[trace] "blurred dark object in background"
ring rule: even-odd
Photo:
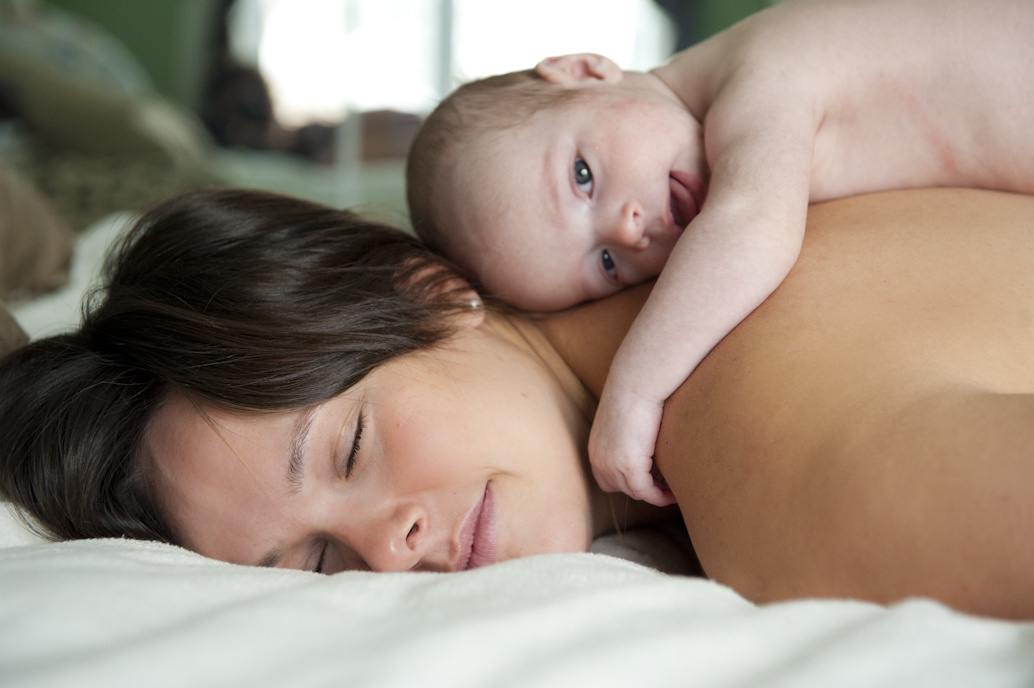
[[[360,113],[360,133],[361,137],[360,156],[364,162],[391,159],[404,159],[407,155],[409,147],[421,124],[422,118],[416,115],[390,110],[380,110]]]
[[[217,143],[226,148],[238,147],[286,152],[301,155],[318,163],[329,165],[335,163],[335,126],[320,124],[312,124],[296,129],[284,127],[277,121],[268,87],[263,77],[256,69],[237,64],[225,56],[211,72],[204,100],[202,120]]]
[[[752,14],[777,3],[782,0],[654,0],[656,4],[666,12],[676,26],[676,53],[725,29]]]
[[[703,9],[699,0],[655,0],[656,4],[661,7],[672,20],[676,28],[676,37],[675,52],[678,52],[698,42],[704,38],[703,31]]]
[[[229,47],[228,15],[236,0],[221,0],[217,21],[213,29],[209,53],[212,57],[203,100],[201,115],[207,129],[220,146],[228,148],[239,147],[252,149],[277,151],[297,154],[324,165],[331,165],[336,161],[335,126],[323,124],[311,124],[297,129],[285,127],[277,120],[268,86],[258,69],[235,62]]]
[[[273,130],[277,127],[268,90],[262,76],[254,69],[225,62],[220,69],[215,70],[210,78],[204,102],[203,121],[218,144],[224,147],[239,146],[258,149],[274,148],[273,139],[277,136]]]

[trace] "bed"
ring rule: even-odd
[[[590,553],[530,557],[460,574],[392,574],[346,573],[330,576],[232,565],[214,561],[175,547],[119,539],[49,543],[30,532],[5,503],[0,505],[0,686],[225,686],[425,686],[675,686],[1026,686],[1034,684],[1034,624],[991,620],[961,614],[930,600],[912,599],[887,607],[847,600],[806,600],[762,606],[752,605],[728,588],[689,574],[691,566],[671,529],[640,530],[597,540]],[[76,322],[81,297],[96,277],[106,247],[122,232],[133,216],[115,213],[76,237],[69,284],[60,290],[17,304],[13,314],[31,337],[52,334]]]

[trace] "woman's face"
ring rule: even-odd
[[[244,413],[203,406],[203,415],[183,394],[173,394],[149,427],[144,449],[156,468],[172,527],[185,546],[209,557],[236,563],[335,572],[348,569],[456,571],[529,554],[585,550],[593,532],[583,450],[588,427],[585,417],[572,409],[561,383],[515,332],[492,316],[482,324],[465,326],[442,347],[402,357],[379,367],[349,391],[305,410],[271,413]]]

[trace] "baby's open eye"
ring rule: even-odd
[[[593,179],[591,171],[588,165],[580,158],[576,158],[573,169],[574,173],[574,180],[577,186],[583,191],[591,194],[593,187]]]
[[[617,279],[617,273],[615,264],[608,250],[604,249],[601,255],[601,264],[608,277],[615,280]]]

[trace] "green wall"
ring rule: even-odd
[[[712,35],[732,25],[738,21],[753,13],[768,7],[770,3],[766,0],[703,0],[701,10],[701,36],[704,37]]]
[[[216,0],[47,0],[50,4],[99,24],[123,43],[144,66],[159,91],[193,110],[199,106],[209,60],[209,45],[214,29],[220,2]]]

